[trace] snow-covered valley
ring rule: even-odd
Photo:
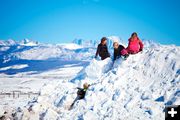
[[[6,118],[10,117],[10,118],[26,120],[37,120],[41,119],[50,120],[112,120],[161,120],[165,118],[164,113],[164,109],[165,105],[180,105],[180,47],[172,45],[163,45],[145,42],[145,48],[142,53],[131,55],[126,61],[119,59],[113,65],[111,59],[99,60],[93,59],[96,48],[95,44],[85,47],[81,45],[74,44],[48,45],[31,43],[30,45],[21,44],[17,44],[11,41],[11,45],[1,42],[0,52],[0,92],[10,92],[14,90],[20,90],[24,92],[35,92],[39,93],[33,98],[21,98],[17,99],[11,98],[1,98],[0,109],[0,117],[3,116],[5,111],[8,112],[5,116]],[[70,105],[76,97],[76,87],[81,87],[86,82],[92,85],[88,90],[85,99],[76,102],[72,110],[68,110]],[[12,116],[10,113],[16,113]]]

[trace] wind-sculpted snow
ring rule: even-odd
[[[180,56],[180,47],[172,46],[155,45],[145,48],[143,52],[135,55],[131,55],[127,60],[118,59],[112,66],[112,62],[109,58],[103,61],[93,59],[87,67],[83,69],[80,73],[71,80],[65,81],[61,80],[45,85],[41,90],[39,97],[29,102],[27,106],[17,113],[20,117],[20,119],[26,120],[27,119],[44,119],[53,120],[57,119],[62,120],[77,120],[81,119],[90,120],[149,120],[161,120],[165,118],[163,110],[166,104],[170,105],[173,104],[180,104],[180,61],[179,62]],[[70,105],[76,97],[76,87],[82,87],[82,84],[86,82],[92,84],[88,90],[85,99],[77,101],[74,106],[72,110],[68,110]]]

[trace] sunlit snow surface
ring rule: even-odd
[[[135,55],[131,55],[127,60],[118,59],[113,66],[111,58],[109,58],[103,61],[92,59],[95,52],[95,47],[88,47],[88,48],[81,46],[74,49],[69,49],[67,46],[63,47],[60,45],[55,46],[51,45],[34,47],[24,50],[15,52],[13,51],[7,55],[4,52],[8,48],[4,48],[3,53],[3,58],[0,70],[0,90],[4,90],[6,91],[16,89],[26,91],[34,91],[39,92],[38,97],[27,101],[22,99],[18,101],[9,102],[8,99],[2,99],[1,106],[1,115],[5,109],[10,111],[11,107],[7,107],[7,105],[14,106],[17,118],[25,120],[32,119],[30,120],[41,119],[54,120],[58,119],[63,120],[76,120],[80,119],[91,120],[147,120],[159,120],[164,119],[164,105],[180,104],[180,60],[180,47],[171,45],[167,46],[156,44],[147,44],[146,42],[144,51]],[[72,110],[68,110],[70,105],[76,97],[76,87],[81,87],[86,82],[92,84],[87,93],[85,99],[76,102]],[[20,110],[15,108],[20,107]],[[8,117],[13,117],[9,115]]]

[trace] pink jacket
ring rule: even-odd
[[[139,52],[141,50],[143,50],[143,44],[141,40],[137,37],[133,38],[130,38],[129,41],[128,47],[126,49],[129,54],[135,54]]]

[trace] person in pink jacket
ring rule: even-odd
[[[136,32],[135,32],[133,33],[132,33],[131,37],[129,39],[129,43],[127,48],[126,49],[129,54],[135,54],[143,50],[143,45],[142,41],[138,38],[138,36]]]
[[[129,42],[128,47],[122,50],[121,52],[122,56],[126,56],[126,59],[129,55],[130,54],[135,54],[143,50],[143,45],[142,41],[138,38],[138,36],[136,32],[132,33],[131,38],[129,38]]]

